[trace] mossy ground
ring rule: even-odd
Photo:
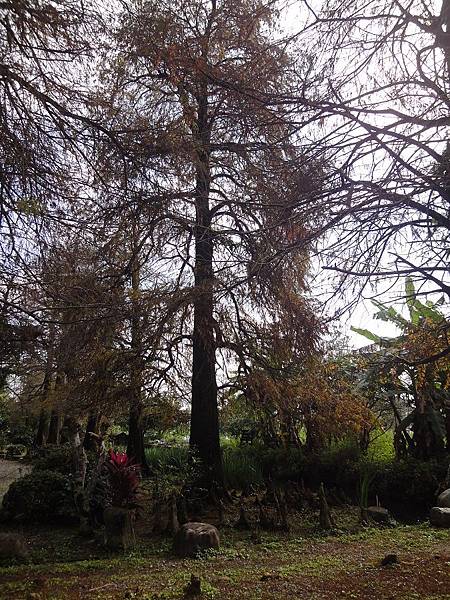
[[[221,530],[222,546],[220,551],[195,560],[177,560],[170,555],[170,541],[166,538],[154,538],[144,531],[140,532],[139,546],[135,551],[119,555],[108,554],[97,542],[80,538],[74,529],[30,529],[24,531],[31,544],[32,556],[30,564],[5,566],[0,569],[0,599],[5,600],[24,600],[32,592],[43,600],[108,599],[170,600],[183,598],[183,590],[192,574],[200,575],[202,582],[203,598],[264,600],[295,598],[312,600],[321,599],[350,598],[419,600],[450,600],[450,532],[431,528],[427,525],[401,526],[391,529],[359,528],[356,523],[356,512],[347,510],[338,516],[340,525],[346,527],[336,535],[328,535],[315,530],[313,515],[297,515],[303,521],[288,534],[277,533],[263,534],[259,543],[255,543],[250,532],[237,532],[231,528]],[[397,553],[399,564],[389,567],[380,567],[380,561],[388,553]]]

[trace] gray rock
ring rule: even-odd
[[[437,507],[433,507],[430,512],[430,523],[437,527],[450,528],[450,508]]]
[[[7,558],[25,560],[29,557],[29,553],[26,541],[22,535],[15,533],[0,533],[0,558]]]
[[[450,488],[442,492],[438,497],[437,502],[437,506],[443,508],[450,508]]]
[[[382,507],[378,506],[371,506],[367,508],[367,516],[377,523],[390,525],[394,522],[388,510]]]
[[[215,549],[219,548],[220,544],[219,532],[215,526],[206,523],[192,522],[188,522],[182,526],[174,536],[173,546],[173,550],[176,555],[180,557],[194,557],[200,552],[211,548]]]

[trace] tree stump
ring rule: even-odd
[[[105,543],[108,548],[115,549],[127,550],[134,547],[136,542],[133,523],[134,519],[134,511],[126,508],[112,506],[105,509],[104,513],[105,531]]]
[[[319,518],[320,528],[328,530],[335,528],[335,523],[330,510],[327,502],[324,487],[322,482],[319,489],[320,514]]]
[[[247,518],[244,507],[241,503],[240,510],[240,515],[238,520],[235,524],[234,526],[236,529],[243,530],[251,530],[251,526]]]
[[[201,595],[201,578],[193,574],[191,574],[191,578],[189,584],[187,584],[184,590],[184,594],[189,597],[192,596]]]

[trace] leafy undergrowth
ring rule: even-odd
[[[386,529],[359,529],[355,526],[332,536],[319,533],[309,526],[296,528],[289,534],[266,534],[255,544],[249,532],[237,532],[230,528],[221,530],[222,549],[196,560],[176,560],[170,554],[170,545],[168,539],[155,539],[141,531],[138,550],[122,555],[111,555],[94,542],[78,537],[74,530],[31,530],[26,532],[32,549],[32,564],[1,567],[0,572],[0,596],[3,600],[33,597],[44,600],[103,599],[173,600],[183,598],[183,589],[193,573],[202,579],[202,598],[240,600],[247,599],[302,598],[306,599],[365,598],[413,600],[450,600],[450,532],[443,530],[432,529],[427,524]],[[399,564],[388,567],[380,567],[380,561],[388,553],[397,553]]]

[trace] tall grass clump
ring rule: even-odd
[[[230,446],[224,448],[223,454],[224,476],[227,488],[241,490],[245,493],[249,492],[253,488],[258,488],[264,486],[264,476],[262,463],[254,449],[250,447],[246,448],[234,447]]]
[[[183,471],[189,465],[190,457],[189,448],[186,446],[177,446],[173,447],[153,447],[145,449],[146,460],[151,472],[159,472],[167,470],[174,471],[178,470]]]

